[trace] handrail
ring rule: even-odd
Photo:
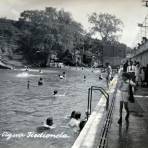
[[[88,121],[88,117],[91,113],[92,104],[91,106],[92,102],[92,94],[93,90],[99,90],[105,97],[107,101],[106,102],[106,111],[108,109],[109,103],[109,95],[105,90],[104,88],[96,86],[91,86],[88,90],[88,99],[87,112],[87,119]]]
[[[93,88],[95,88],[103,90],[103,92],[108,96],[105,96],[107,100],[108,97],[109,99],[109,95],[103,87],[93,86],[90,87]],[[94,90],[96,89],[92,89]]]

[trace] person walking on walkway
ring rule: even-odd
[[[121,91],[120,104],[120,110],[119,108],[120,117],[118,121],[118,125],[119,123],[121,126],[122,122],[122,116],[123,104],[126,111],[126,115],[125,119],[128,123],[129,115],[128,103],[129,93],[129,85],[135,86],[134,85],[136,84],[131,80],[129,80],[129,76],[130,77],[128,73],[124,73],[123,72],[122,77],[119,83],[119,90]]]

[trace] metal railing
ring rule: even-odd
[[[93,91],[96,90],[100,91],[105,97],[106,99],[106,110],[108,110],[109,102],[109,95],[105,90],[104,88],[96,86],[91,86],[88,90],[88,99],[87,112],[87,121],[88,119],[88,118],[91,113],[92,107],[92,103]]]

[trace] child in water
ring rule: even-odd
[[[59,92],[57,90],[54,90],[53,95],[55,95]]]

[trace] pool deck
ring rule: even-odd
[[[107,148],[148,148],[148,88],[141,88],[139,87],[134,96],[135,96],[135,103],[130,103],[129,105],[130,115],[129,119],[129,123],[127,123],[124,119],[126,113],[124,109],[123,110],[123,117],[122,126],[119,126],[119,124],[117,122],[119,118],[119,100],[120,94],[121,93],[117,92],[115,101],[112,119],[112,123],[108,133],[107,144]]]

